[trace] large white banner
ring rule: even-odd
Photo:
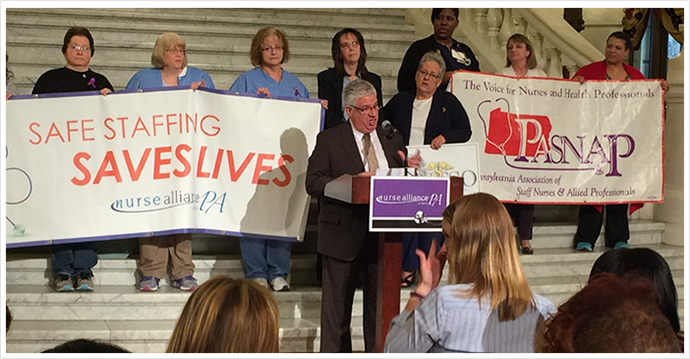
[[[179,89],[153,92],[45,98],[36,99],[25,96],[7,102],[7,176],[6,235],[8,247],[52,243],[134,237],[183,232],[199,232],[241,236],[257,236],[281,240],[301,240],[305,232],[308,201],[304,183],[308,157],[321,126],[321,107],[318,100],[282,100],[232,95],[223,91]]]
[[[454,74],[452,80],[452,92],[460,99],[470,118],[473,133],[470,143],[477,143],[479,153],[481,190],[493,194],[502,200],[523,203],[542,203],[595,204],[663,201],[663,98],[659,80],[625,81],[588,81],[583,84],[569,80],[535,78],[521,79],[498,75],[461,71]]]

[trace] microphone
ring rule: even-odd
[[[384,120],[381,125],[383,129],[387,132],[386,137],[387,139],[391,139],[395,133],[398,133],[398,130],[393,126],[389,120]]]

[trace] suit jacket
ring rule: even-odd
[[[324,130],[334,127],[343,123],[342,95],[343,89],[343,76],[338,75],[334,68],[330,68],[318,74],[318,98],[328,100],[329,104],[324,124]],[[361,78],[371,83],[377,91],[377,99],[380,106],[383,106],[382,93],[382,85],[381,78],[374,73],[368,72],[361,75]]]
[[[369,209],[368,205],[354,205],[330,198],[324,197],[324,190],[327,183],[345,174],[356,175],[363,172],[365,168],[360,156],[351,125],[338,126],[322,132],[318,135],[315,149],[309,159],[307,172],[306,187],[309,195],[319,197],[320,201],[320,208],[318,220],[318,242],[317,251],[324,255],[344,261],[352,261],[359,253],[368,230]],[[385,153],[390,168],[403,167],[403,162],[397,151],[405,148],[400,136],[394,136],[391,140],[386,138],[383,130],[379,127],[376,131]]]
[[[439,135],[443,135],[448,143],[459,143],[468,141],[472,133],[468,116],[464,108],[458,99],[452,94],[441,90],[437,90],[433,97],[430,111],[426,121],[424,139],[424,144],[430,144],[433,139]],[[390,122],[398,130],[402,137],[405,144],[409,144],[412,120],[413,106],[415,98],[415,91],[406,91],[397,94],[387,103],[383,110],[382,117]]]

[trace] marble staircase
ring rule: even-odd
[[[86,26],[95,38],[96,52],[91,63],[92,68],[108,77],[117,91],[124,88],[128,80],[136,71],[150,66],[150,56],[157,36],[164,31],[177,31],[187,42],[189,63],[210,73],[218,89],[227,89],[238,75],[252,67],[248,56],[251,38],[260,27],[273,26],[285,31],[290,42],[292,58],[285,66],[305,83],[314,98],[317,94],[316,74],[331,65],[330,45],[333,34],[344,27],[358,28],[365,37],[368,55],[368,68],[382,76],[384,102],[396,93],[396,76],[404,52],[415,39],[414,27],[404,23],[405,11],[399,9],[116,9],[70,9],[8,8],[6,12],[6,49],[20,94],[29,94],[37,77],[49,69],[64,66],[60,49],[65,31],[71,26]],[[47,246],[8,250],[6,278],[7,302],[15,317],[7,341],[7,353],[37,352],[80,337],[109,341],[138,353],[163,352],[178,316],[189,295],[169,287],[165,278],[158,293],[137,292],[137,239],[99,242],[100,261],[95,269],[96,292],[90,293],[55,293],[47,285],[51,272]],[[576,229],[577,206],[545,206],[536,207],[535,256],[520,256],[533,291],[561,304],[585,283],[592,264],[603,250],[600,246],[592,253],[576,253],[569,247]],[[294,291],[275,294],[281,313],[281,352],[313,352],[319,349],[320,288],[316,275],[316,234],[313,214],[303,243],[293,245],[291,282]],[[532,18],[525,9],[499,15],[494,9],[463,10],[462,20],[475,26],[456,36],[473,46],[485,72],[502,66],[501,29],[509,29],[511,19],[539,45],[544,67],[555,73],[561,65],[572,70],[585,62],[567,49],[572,43],[548,41],[549,35],[538,26],[525,23]],[[244,276],[235,238],[220,239],[215,236],[194,234],[195,276],[202,282],[214,274],[227,274],[237,278]],[[679,309],[683,317],[683,248],[661,244],[662,223],[641,219],[637,212],[631,221],[631,245],[651,247],[663,254],[672,267],[680,298]],[[354,350],[363,351],[361,293],[357,292],[352,326]],[[401,306],[406,302],[408,289],[403,291]]]
[[[96,289],[93,293],[56,293],[47,286],[50,273],[49,256],[9,253],[7,263],[7,301],[15,319],[8,335],[7,353],[42,351],[65,341],[82,337],[112,342],[135,352],[163,352],[179,315],[190,294],[170,287],[166,280],[158,293],[140,293],[136,287],[138,276],[135,255],[125,258],[102,258],[94,269]],[[520,257],[532,290],[559,304],[577,292],[586,281],[592,265],[604,249],[598,246],[593,253],[576,253],[569,246],[576,228],[573,223],[542,223],[535,226],[534,255]],[[315,352],[319,347],[320,287],[315,275],[316,259],[313,254],[293,254],[292,263],[292,292],[274,292],[279,307],[281,320],[281,352]],[[672,270],[679,296],[679,313],[683,318],[684,288],[683,268],[684,264],[683,248],[661,244],[660,239],[665,224],[646,220],[631,220],[631,247],[650,247],[666,258]],[[225,274],[235,277],[243,277],[242,263],[238,255],[195,255],[194,260],[197,267],[195,275],[201,282],[216,274]],[[362,323],[362,298],[359,290],[355,298],[352,327],[354,350],[363,350]],[[401,309],[407,301],[409,289],[402,289]]]

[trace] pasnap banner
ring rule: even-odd
[[[493,194],[503,201],[527,203],[604,204],[640,202],[663,202],[663,98],[659,80],[617,81],[588,81],[583,84],[572,80],[537,78],[516,78],[499,75],[460,71],[452,77],[452,92],[460,99],[470,118],[473,133],[470,143],[477,143],[479,154],[481,191]]]
[[[36,99],[26,96],[7,101],[6,206],[6,238],[8,247],[145,236],[185,232],[198,232],[242,236],[257,236],[279,240],[301,240],[305,231],[308,200],[304,184],[308,158],[321,125],[321,107],[317,100],[282,100],[233,95],[223,91],[178,89],[139,93],[112,93],[105,97],[98,95],[78,95]]]

